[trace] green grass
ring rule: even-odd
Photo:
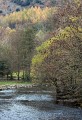
[[[0,86],[3,85],[13,85],[24,84],[22,85],[26,84],[25,85],[29,84],[33,84],[31,82],[27,82],[19,81],[0,81]]]

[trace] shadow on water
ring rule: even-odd
[[[24,88],[20,89],[6,90],[0,91],[0,120],[82,120],[82,109],[76,108],[64,107],[66,106],[58,105],[54,104],[54,92],[50,90],[33,89],[23,89]]]
[[[23,105],[28,106],[34,107],[36,109],[41,110],[45,110],[46,111],[54,109],[54,104],[53,106],[54,101],[53,97],[47,94],[46,95],[44,94],[29,94],[27,95],[21,95],[15,98],[16,101],[17,99],[17,102]]]

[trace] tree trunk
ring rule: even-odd
[[[13,74],[11,73],[10,81],[11,80],[13,80]]]
[[[23,68],[23,74],[22,78],[24,81],[25,77],[25,72]]]
[[[52,80],[56,88],[56,103],[58,99],[58,98],[59,94],[58,96],[59,92],[59,88],[57,83],[58,79],[56,78]]]
[[[20,71],[18,69],[18,74],[17,77],[18,75],[18,80],[20,80]]]
[[[7,72],[7,81],[9,78],[8,74],[9,75]]]

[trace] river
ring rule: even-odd
[[[0,120],[82,120],[82,109],[80,108],[67,107],[62,105],[58,105],[54,103],[54,99],[55,99],[53,95],[53,92],[51,91],[41,90],[37,90],[35,91],[31,89],[30,90],[23,88],[19,89],[5,90],[0,91]]]

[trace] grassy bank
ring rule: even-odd
[[[30,82],[18,81],[0,81],[0,86],[3,85],[16,85],[21,84],[19,85],[24,84],[22,85],[26,84],[25,85],[29,84],[33,84]]]

